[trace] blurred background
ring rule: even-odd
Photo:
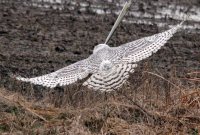
[[[0,93],[2,118],[0,121],[0,131],[13,133],[22,130],[22,133],[36,133],[36,129],[39,133],[50,134],[55,128],[55,134],[58,134],[57,130],[64,127],[63,134],[67,127],[74,127],[67,130],[72,134],[79,128],[81,134],[98,134],[103,133],[112,134],[125,134],[123,129],[127,126],[128,133],[137,134],[155,134],[159,133],[163,134],[192,133],[198,133],[200,121],[197,117],[199,116],[200,100],[199,96],[200,72],[200,0],[178,0],[174,1],[170,0],[146,0],[134,1],[127,14],[109,42],[109,46],[118,46],[131,41],[167,30],[182,21],[188,15],[187,21],[183,24],[183,28],[170,39],[164,47],[155,54],[139,63],[135,73],[130,76],[129,83],[117,92],[107,94],[90,90],[81,86],[82,81],[73,85],[51,89],[22,82],[17,81],[10,76],[15,75],[19,75],[25,77],[33,77],[52,72],[89,56],[92,52],[94,46],[104,42],[125,2],[124,0],[0,0]],[[147,112],[143,111],[132,102],[137,101]],[[183,123],[179,121],[180,117],[189,122]],[[10,120],[10,115],[14,113],[14,118]],[[49,126],[53,128],[47,130],[44,128]],[[30,123],[35,120],[32,127]],[[50,122],[46,124],[42,120]],[[39,128],[37,127],[43,127],[44,131]],[[161,128],[164,123],[164,130]],[[28,113],[23,115],[23,111]],[[19,126],[20,121],[23,124]],[[78,119],[80,115],[80,122]]]

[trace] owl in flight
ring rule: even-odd
[[[86,59],[77,62],[54,72],[44,75],[37,77],[30,78],[16,77],[16,79],[26,82],[30,82],[31,83],[48,87],[53,88],[57,86],[62,86],[71,84],[86,77],[91,76],[82,84],[94,90],[106,91],[110,91],[115,90],[121,87],[127,80],[130,74],[134,72],[134,68],[136,67],[138,62],[150,56],[158,51],[177,31],[181,27],[183,22],[181,23],[177,25],[166,31],[147,37],[142,38],[122,45],[117,47],[111,47],[106,44],[100,44],[94,47],[93,54]]]

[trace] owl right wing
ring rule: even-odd
[[[84,59],[86,60],[79,61],[75,63],[63,68],[49,74],[44,75],[37,77],[30,78],[16,77],[16,79],[21,81],[28,82],[35,84],[44,86],[48,87],[53,88],[57,86],[62,86],[71,84],[81,79],[86,78],[89,74],[90,73],[88,69],[88,65],[89,65],[88,59]]]
[[[151,36],[142,38],[125,44],[118,47],[117,47],[119,54],[120,52],[121,58],[121,62],[135,63],[146,58],[150,56],[154,53],[158,51],[177,31],[182,25],[184,21],[181,22],[181,23],[175,26],[168,30]]]
[[[108,72],[107,74],[103,74],[100,72],[94,73],[83,85],[93,89],[95,90],[106,91],[110,91],[115,90],[121,87],[128,78],[129,77],[129,73],[134,73],[134,68],[138,65],[133,63],[135,63],[141,60],[150,56],[154,53],[158,51],[173,35],[181,26],[183,22],[181,22],[181,23],[174,27],[168,30],[161,33],[156,34],[152,36],[146,37],[123,45],[118,47],[113,48],[115,53],[118,54],[113,60],[115,64],[113,69]]]

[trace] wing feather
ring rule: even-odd
[[[93,74],[91,76],[83,85],[95,90],[106,91],[110,91],[115,90],[119,88],[128,80],[129,74],[134,72],[134,68],[138,65],[132,64],[150,56],[161,48],[173,35],[181,26],[183,22],[176,26],[164,32],[160,33],[131,42],[118,47],[113,47],[114,53],[109,55],[104,52],[105,55],[100,55],[94,54],[87,59],[78,62],[56,71],[52,73],[37,77],[30,78],[16,77],[16,79],[27,82],[53,88],[59,85],[59,86],[68,85],[86,77],[91,73]],[[99,67],[103,58],[107,58],[107,56],[113,56],[113,54],[118,54],[111,60],[114,65],[110,72],[105,73],[99,69]]]
[[[173,35],[173,34],[177,32],[177,31],[181,26],[183,22],[181,22],[181,23],[168,30],[161,33],[155,34],[155,35],[143,38],[140,39],[132,42],[130,42],[119,47],[118,49],[122,51],[122,62],[134,63],[144,59],[150,56],[154,53],[158,51]]]
[[[124,64],[119,64],[115,66],[107,73],[102,73],[100,72],[92,74],[92,75],[83,85],[88,87],[89,88],[96,90],[105,91],[112,91],[117,89],[121,87],[127,80],[129,76],[129,74],[134,72],[134,68],[138,65],[134,64],[122,63]]]
[[[85,78],[89,75],[89,71],[87,69],[88,64],[87,63],[87,59],[85,60],[83,60],[68,66],[56,71],[49,74],[44,75],[37,77],[30,78],[16,77],[16,79],[21,81],[28,82],[35,84],[44,86],[48,87],[53,88],[59,85],[60,86],[68,85],[73,83],[81,79]]]

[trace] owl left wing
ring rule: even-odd
[[[16,78],[16,79],[21,81],[28,82],[35,84],[44,86],[48,87],[53,88],[57,86],[62,86],[71,84],[81,79],[86,78],[89,74],[90,73],[88,69],[88,64],[89,66],[88,59],[84,59],[86,60],[79,61],[75,63],[63,68],[51,73],[44,75],[36,77],[31,78],[17,77]]]
[[[184,21],[179,24],[168,30],[151,36],[142,38],[134,41],[132,42],[127,43],[116,48],[118,49],[120,53],[122,58],[121,61],[122,62],[135,63],[148,57],[152,55],[152,54],[157,52],[177,31],[182,25]]]

